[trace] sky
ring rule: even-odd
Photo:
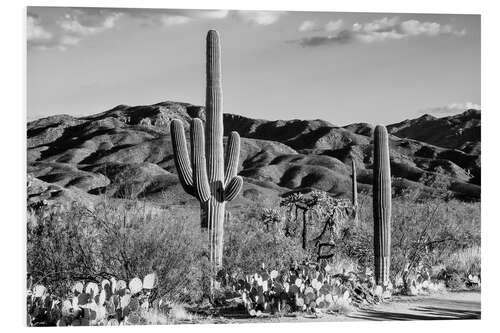
[[[455,114],[470,108],[480,108],[480,15],[450,15],[382,13],[297,12],[261,11],[97,8],[27,7],[27,119],[32,120],[56,114],[80,116],[102,112],[120,104],[146,105],[168,100],[203,105],[205,97],[205,36],[208,29],[217,29],[221,34],[224,112],[262,119],[323,119],[337,125],[364,122],[375,124],[389,124],[429,113],[439,117]]]

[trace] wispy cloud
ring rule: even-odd
[[[323,25],[319,25],[317,21],[310,20],[306,20],[301,23],[298,28],[298,31],[303,32],[309,32],[313,31],[318,32],[334,32],[340,30],[343,24],[343,19],[339,19],[334,21],[329,21]],[[315,37],[317,36],[312,36]]]
[[[211,19],[222,19],[227,17],[229,13],[229,10],[201,10],[199,11],[194,11],[194,17],[198,18]]]
[[[342,27],[343,23],[342,19],[339,19],[335,21],[330,21],[325,24],[324,29],[325,31],[330,32],[336,31],[340,29]]]
[[[58,8],[55,15],[43,22],[35,13],[29,13],[27,22],[28,40],[28,47],[42,50],[53,49],[66,50],[70,47],[79,45],[82,40],[116,28],[118,23],[124,16],[138,21],[140,25],[152,27],[162,27],[169,28],[174,26],[183,25],[202,20],[221,20],[230,17],[255,26],[267,26],[276,23],[285,12],[273,11],[255,11],[201,10],[164,9],[152,10],[148,9],[104,8]]]
[[[227,10],[170,10],[159,14],[160,20],[163,25],[169,27],[167,26],[179,25],[189,23],[195,20],[214,19],[223,19],[227,17],[230,11]],[[151,12],[149,15],[153,17],[158,14]]]
[[[28,12],[28,34],[28,47],[42,50],[51,49],[65,50],[69,47],[78,45],[83,38],[101,33],[114,28],[117,20],[124,14],[107,9],[91,8],[68,8],[60,17],[51,22],[42,22],[47,25],[44,26],[38,16]]]
[[[306,20],[302,22],[298,29],[298,31],[304,32],[316,30],[317,24],[315,21],[310,20]]]
[[[32,15],[28,15],[27,20],[27,40],[30,41],[42,41],[49,40],[52,38],[52,34],[48,31],[42,26],[38,17]]]
[[[423,114],[444,114],[449,115],[454,114],[461,113],[467,110],[472,109],[481,110],[481,105],[469,102],[464,103],[451,103],[447,105],[442,106],[430,107],[418,110],[418,113]]]
[[[110,29],[114,28],[118,19],[122,16],[122,13],[99,14],[78,10],[77,10],[72,13],[67,13],[64,18],[58,22],[59,27],[66,33],[77,36],[85,36],[94,35]]]
[[[264,26],[273,24],[277,22],[284,12],[274,11],[247,11],[213,10],[189,10],[171,9],[173,10],[145,11],[136,11],[126,12],[130,15],[136,17],[149,20],[149,23],[154,22],[159,18],[161,23],[165,26],[171,26],[185,24],[202,20],[219,20],[232,17],[255,26]]]
[[[364,23],[354,23],[351,27],[344,29],[340,29],[343,23],[342,20],[328,22],[322,29],[323,34],[319,35],[305,37],[292,41],[306,47],[312,47],[330,44],[354,42],[368,43],[402,39],[417,36],[426,36],[431,37],[439,35],[449,35],[462,36],[466,34],[465,29],[457,30],[450,25],[445,25],[435,22],[423,22],[414,19],[410,20],[402,21],[397,17],[388,18],[387,16],[383,18]]]
[[[168,27],[169,26],[179,25],[188,23],[192,21],[192,18],[186,16],[172,15],[161,15],[160,19],[163,25]]]
[[[269,25],[276,23],[285,12],[275,11],[235,11],[235,16],[241,19],[245,22],[258,26],[260,25],[264,26]]]

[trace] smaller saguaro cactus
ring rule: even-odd
[[[385,126],[379,125],[375,127],[374,136],[374,156],[373,179],[373,206],[374,228],[374,242],[375,278],[377,285],[387,286],[389,283],[390,257],[391,253],[391,179],[389,149],[388,135]]]
[[[353,215],[355,220],[357,220],[358,199],[357,184],[357,177],[356,166],[354,158],[351,160],[352,174],[352,197]]]

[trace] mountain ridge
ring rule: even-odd
[[[140,106],[119,105],[107,111],[83,117],[58,115],[27,122],[27,158],[29,175],[43,182],[69,190],[73,189],[93,195],[105,194],[117,198],[127,195],[158,201],[166,193],[173,193],[170,203],[193,202],[182,193],[173,161],[169,125],[171,119],[180,119],[188,131],[190,119],[194,117],[204,119],[204,108],[196,105],[167,101],[150,105]],[[370,192],[372,156],[371,137],[373,126],[366,123],[357,123],[340,127],[323,120],[274,120],[254,119],[238,115],[224,114],[225,135],[234,129],[242,136],[239,172],[245,179],[245,186],[237,204],[249,204],[265,197],[274,198],[291,191],[300,191],[314,188],[326,191],[336,196],[350,196],[350,162],[353,158],[357,165],[359,189]],[[447,188],[458,198],[469,200],[480,200],[480,141],[471,141],[474,137],[466,136],[470,147],[476,147],[468,153],[458,149],[444,147],[411,138],[414,128],[425,126],[421,121],[405,121],[387,126],[390,133],[391,166],[398,192],[418,187],[431,192],[437,190],[421,182],[438,174],[448,182]],[[445,142],[461,142],[456,130],[462,117],[466,123],[473,115],[473,121],[463,126],[481,132],[476,113],[440,121],[441,128],[449,122],[451,129],[447,132],[455,134],[452,141],[449,134],[444,137]],[[429,118],[424,122],[433,122],[442,118]],[[436,142],[439,138],[431,137],[429,141]]]

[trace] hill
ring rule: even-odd
[[[445,148],[457,149],[470,154],[476,155],[480,155],[481,149],[481,114],[479,110],[470,109],[460,114],[441,118],[437,118],[430,115],[424,115],[419,118],[411,120],[406,120],[397,124],[393,124],[388,127],[389,132],[397,136],[421,141]]]
[[[68,192],[78,193],[77,198],[91,198],[104,194],[111,198],[140,198],[163,205],[183,205],[197,207],[196,200],[184,193],[178,181],[173,160],[169,129],[171,119],[181,119],[188,130],[191,117],[204,118],[204,107],[169,101],[146,106],[132,106],[120,105],[110,110],[88,117],[74,117],[67,115],[57,115],[29,122],[27,126],[27,152],[28,174],[35,179],[41,194],[50,187],[58,189],[50,192],[53,199],[63,194],[66,199],[72,197]],[[351,172],[350,163],[353,158],[356,163],[360,191],[371,191],[372,163],[372,125],[362,123],[339,127],[322,120],[284,120],[272,121],[253,119],[237,115],[224,114],[225,132],[237,130],[242,138],[239,173],[246,180],[242,193],[232,205],[244,207],[253,203],[264,204],[274,202],[284,193],[315,188],[327,191],[336,196],[350,196]],[[480,129],[480,112],[470,110],[460,115],[446,118],[419,118],[387,126],[390,133],[391,165],[396,196],[408,189],[419,188],[430,193],[440,190],[425,181],[438,176],[455,197],[467,200],[478,200],[480,196],[480,136],[475,135]],[[37,198],[36,192],[30,199],[35,202]]]

